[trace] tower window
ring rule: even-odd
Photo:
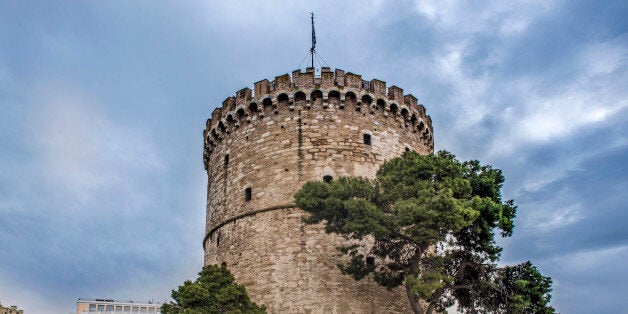
[[[247,187],[245,190],[245,201],[250,201],[252,198],[252,191],[251,187]]]
[[[227,266],[226,262],[222,262],[221,265],[221,267],[226,268]]]
[[[333,179],[333,177],[329,175],[325,175],[324,177],[323,175],[323,181],[327,183],[330,183]]]
[[[220,243],[220,234],[218,234],[216,238],[216,246],[218,247]]]
[[[366,133],[365,134],[364,132],[363,137],[364,144],[368,145],[372,145],[371,136],[370,134]]]
[[[370,267],[373,267],[375,265],[375,261],[374,257],[370,256],[369,255],[366,259],[366,265]]]
[[[226,154],[224,158],[224,164],[226,167],[229,163],[229,154]]]

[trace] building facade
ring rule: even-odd
[[[135,301],[124,301],[108,299],[85,299],[81,298],[77,300],[77,314],[141,314],[139,313],[148,314],[161,314],[161,307],[162,303],[153,302]]]
[[[399,156],[407,149],[424,154],[433,153],[433,131],[431,119],[415,97],[394,86],[386,88],[386,83],[375,79],[366,82],[360,75],[323,67],[318,77],[312,67],[305,72],[297,71],[277,77],[272,81],[264,80],[254,83],[254,91],[244,88],[225,100],[220,107],[214,110],[204,129],[204,162],[208,177],[206,233],[203,243],[206,264],[226,264],[238,282],[245,285],[253,301],[267,306],[271,313],[402,313],[411,311],[404,289],[389,291],[367,278],[359,282],[340,272],[336,265],[345,258],[336,248],[344,242],[340,236],[325,233],[322,225],[305,225],[302,221],[306,213],[295,207],[293,196],[305,182],[349,176],[374,177],[379,166],[386,160]]]

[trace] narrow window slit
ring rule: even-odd
[[[250,201],[252,198],[252,191],[251,187],[247,187],[245,190],[245,201]]]

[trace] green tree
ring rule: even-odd
[[[160,311],[164,314],[194,314],[217,313],[266,313],[265,307],[261,307],[251,301],[244,286],[236,284],[233,276],[227,268],[215,265],[206,265],[199,273],[199,277],[193,282],[189,280],[185,281],[177,290],[172,290],[172,297],[175,301],[163,305]]]
[[[477,161],[460,162],[449,152],[441,151],[433,155],[420,155],[414,152],[405,152],[402,157],[389,160],[381,166],[373,180],[357,177],[347,177],[329,182],[308,182],[294,195],[297,206],[309,213],[306,223],[312,224],[324,222],[327,232],[340,234],[348,239],[349,245],[338,248],[349,257],[348,262],[338,265],[341,271],[359,280],[372,273],[375,281],[388,289],[404,285],[414,313],[440,312],[457,303],[460,312],[486,312],[505,313],[554,312],[550,304],[551,278],[542,276],[530,263],[501,269],[496,265],[502,249],[495,243],[495,231],[505,238],[513,233],[516,206],[512,200],[502,201],[501,190],[504,179],[501,171],[481,164]]]

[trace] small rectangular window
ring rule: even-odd
[[[95,312],[96,310],[96,305],[94,304],[90,304],[89,307],[89,311],[91,312]]]
[[[250,201],[252,198],[252,191],[251,187],[247,187],[245,190],[245,201]]]
[[[224,164],[226,167],[229,163],[229,154],[226,154],[224,158]]]
[[[364,133],[363,136],[364,144],[369,145],[371,145],[371,135],[367,133]]]

